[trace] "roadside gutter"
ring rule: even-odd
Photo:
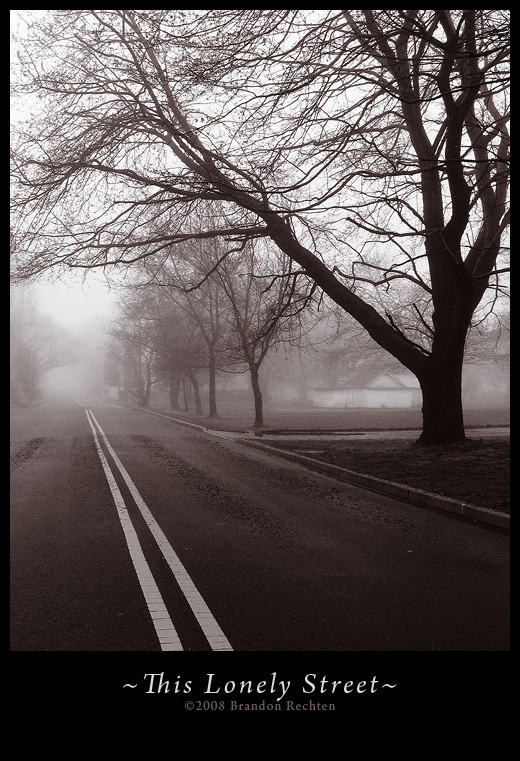
[[[308,468],[347,483],[385,495],[424,508],[442,512],[467,521],[484,525],[508,532],[510,531],[510,515],[480,507],[454,499],[438,495],[425,491],[353,471],[300,454],[281,449],[249,439],[209,429],[205,426],[199,425],[148,410],[142,410],[149,414],[153,414],[179,424],[216,436],[258,449],[300,464]]]

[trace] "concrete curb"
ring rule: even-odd
[[[313,458],[247,439],[225,436],[226,440],[231,440],[301,464],[311,469],[345,482],[421,507],[449,514],[457,518],[510,532],[510,515],[477,506],[410,487],[345,469]],[[220,432],[211,430],[204,426],[192,423],[149,410],[141,410],[185,426],[199,430],[208,434],[218,436]]]
[[[239,442],[245,445],[263,450],[267,452],[301,464],[311,469],[345,482],[380,493],[422,507],[450,514],[455,517],[489,526],[506,531],[510,531],[510,515],[476,506],[453,499],[440,496],[435,494],[352,471],[302,455],[250,440],[240,439]]]
[[[156,412],[145,408],[141,408],[140,411],[166,419],[178,424],[188,427],[203,431],[203,432],[210,433],[210,431],[204,426],[188,422],[180,419],[174,418],[171,416]],[[134,407],[129,409],[135,409]]]
[[[157,416],[175,423],[200,430],[208,433],[210,432],[206,427],[196,424],[191,423],[174,417],[145,408],[141,408],[133,406],[125,405],[118,402],[115,402],[116,405],[123,408],[131,410],[136,410],[148,414]]]

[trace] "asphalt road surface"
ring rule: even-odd
[[[504,533],[405,504],[340,483],[282,459],[139,411],[97,402],[91,406],[69,398],[48,400],[34,407],[12,409],[11,484],[11,650],[16,651],[382,651],[509,651],[509,537]]]

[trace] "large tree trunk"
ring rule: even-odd
[[[142,408],[148,408],[150,400],[151,384],[151,370],[148,365],[146,368],[146,376],[143,378],[141,373],[138,382],[138,406]]]
[[[423,429],[417,443],[424,445],[448,445],[465,441],[465,434],[463,418],[461,374],[460,369],[455,371],[447,372],[431,373],[420,379],[423,398],[422,412],[423,416]]]
[[[463,298],[458,298],[454,289],[451,310],[445,304],[442,318],[434,314],[433,319],[436,329],[431,354],[428,358],[423,371],[417,374],[421,386],[423,398],[423,430],[418,443],[426,445],[450,445],[465,440],[462,399],[462,373],[466,335],[471,314]]]
[[[203,415],[203,409],[200,394],[200,390],[198,381],[194,373],[190,372],[189,377],[193,388],[196,411],[196,415]]]
[[[146,390],[143,389],[142,393],[139,393],[138,396],[137,402],[137,406],[141,408],[147,408],[149,405],[149,395],[147,395]]]
[[[255,416],[254,427],[261,427],[264,425],[263,418],[263,399],[259,381],[259,367],[253,364],[250,366],[251,384],[254,398]]]
[[[209,411],[209,417],[217,417],[216,390],[216,364],[214,347],[210,345],[209,348]]]
[[[183,378],[182,382],[182,386],[184,403],[184,410],[185,412],[189,412],[189,405],[187,391],[186,386],[186,382]]]
[[[169,388],[170,408],[173,410],[180,410],[179,395],[181,387],[180,379],[178,373],[172,368],[170,368],[169,377]]]

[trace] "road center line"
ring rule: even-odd
[[[113,460],[121,474],[136,504],[156,541],[178,584],[186,598],[212,650],[217,651],[233,651],[232,647],[188,573],[144,501],[123,465],[114,451],[100,425],[90,409],[90,415],[94,421]]]
[[[124,500],[100,444],[95,428],[90,418],[88,409],[86,410],[87,418],[92,430],[97,451],[114,500],[130,554],[161,647],[162,651],[183,651],[182,645],[147,562],[125,505]]]

